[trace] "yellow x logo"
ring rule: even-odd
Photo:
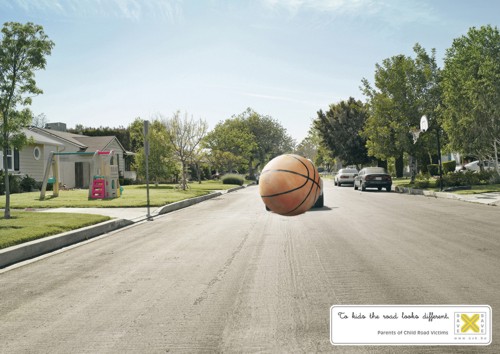
[[[464,333],[470,330],[471,330],[476,333],[480,331],[479,327],[476,323],[479,319],[479,314],[475,314],[470,317],[465,314],[461,314],[461,318],[464,324],[463,324],[461,328],[461,332]]]

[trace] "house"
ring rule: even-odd
[[[25,135],[33,142],[23,147],[20,151],[14,150],[9,158],[9,170],[18,175],[28,175],[38,181],[42,181],[50,152],[67,153],[106,151],[115,151],[117,158],[118,169],[120,178],[125,176],[125,166],[124,157],[126,153],[125,149],[115,136],[103,136],[91,137],[79,134],[74,134],[66,131],[66,125],[62,123],[51,123],[45,128],[31,127],[24,130]],[[90,172],[90,158],[76,154],[66,154],[59,159],[59,178],[61,183],[69,188],[88,188],[91,179]]]
[[[12,175],[28,175],[38,181],[42,181],[43,177],[46,160],[51,151],[56,151],[64,146],[64,144],[58,141],[37,133],[28,129],[22,129],[23,132],[32,143],[22,148],[21,150],[13,149],[8,149],[8,169]],[[0,150],[0,168],[3,169],[3,152]]]

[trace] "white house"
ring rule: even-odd
[[[91,137],[79,134],[70,133],[65,131],[66,126],[62,123],[57,123],[52,125],[58,129],[52,129],[31,127],[30,130],[44,136],[63,144],[63,147],[58,148],[56,152],[72,153],[77,152],[82,152],[111,151],[115,151],[117,157],[118,167],[120,177],[125,176],[125,165],[124,156],[126,152],[123,146],[115,136],[97,136]],[[59,168],[59,174],[60,182],[69,188],[88,188],[91,179],[90,172],[90,160],[81,159],[77,156],[68,155],[60,159]]]
[[[62,123],[51,124],[51,126],[57,129],[45,129],[34,127],[24,130],[25,135],[33,142],[19,150],[9,150],[8,160],[9,166],[9,170],[13,174],[24,176],[28,175],[38,181],[42,181],[50,152],[71,153],[105,151],[115,151],[117,157],[118,167],[120,177],[125,176],[125,165],[124,156],[126,153],[125,149],[115,136],[90,137],[85,135],[69,133],[65,131],[66,125]],[[67,154],[69,155],[60,156],[59,165],[59,177],[62,184],[69,188],[88,188],[91,179],[90,172],[90,160],[78,155]],[[0,151],[0,167],[2,167],[3,156]]]

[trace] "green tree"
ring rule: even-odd
[[[279,122],[270,116],[262,115],[249,108],[242,113],[234,116],[219,124],[215,128],[208,136],[204,145],[212,150],[212,158],[216,160],[229,171],[235,166],[239,165],[238,169],[248,170],[250,176],[254,176],[254,170],[271,159],[279,155],[293,151],[295,143],[293,139]]]
[[[203,142],[203,146],[210,150],[210,160],[213,167],[229,172],[234,170],[244,168],[249,162],[253,153],[257,149],[254,136],[242,118],[232,118],[218,123],[213,130],[208,133]]]
[[[314,122],[314,126],[318,131],[323,143],[328,147],[332,154],[341,160],[343,164],[350,165],[354,164],[359,165],[365,164],[371,160],[368,156],[366,146],[366,140],[359,134],[363,128],[367,118],[367,109],[361,101],[357,101],[351,97],[346,101],[342,101],[337,104],[332,104],[327,112],[319,111],[317,119]]]
[[[178,110],[171,118],[163,120],[163,123],[168,133],[168,137],[174,153],[181,165],[181,186],[182,190],[187,190],[187,171],[189,164],[193,160],[202,140],[205,136],[207,134],[208,126],[207,122],[201,119],[195,121],[192,117],[188,119],[188,115],[186,112],[183,119],[180,117],[180,113]]]
[[[177,175],[179,169],[173,157],[173,149],[170,143],[167,130],[160,120],[153,120],[150,124],[148,134],[149,148],[148,172],[150,177],[154,182],[157,187],[160,182]],[[144,147],[144,136],[143,131],[144,121],[137,117],[130,126],[133,138],[137,145],[134,167],[140,178],[144,179],[146,175],[146,159]]]
[[[448,134],[450,147],[456,151],[483,159],[494,156],[494,160],[498,162],[498,145],[500,141],[500,34],[498,28],[489,25],[478,28],[471,27],[466,35],[454,40],[452,46],[446,52],[443,74],[444,117],[443,125]]]
[[[393,156],[396,160],[396,175],[401,178],[403,171],[403,156],[405,152],[412,157],[416,155],[421,145],[414,145],[410,130],[419,126],[421,116],[427,114],[437,121],[437,111],[440,98],[439,83],[440,71],[436,64],[435,49],[430,55],[417,43],[413,48],[416,55],[415,59],[403,55],[399,55],[383,60],[382,64],[376,64],[375,80],[373,89],[367,79],[363,79],[363,92],[368,99],[369,115],[362,133],[367,141],[368,154],[382,160],[387,160]],[[415,171],[413,169],[412,178]]]
[[[46,56],[50,55],[54,44],[43,31],[43,27],[29,22],[24,24],[9,22],[4,24],[0,44],[0,113],[2,120],[0,141],[3,151],[3,165],[5,177],[5,185],[6,201],[4,215],[6,219],[10,218],[10,192],[8,172],[8,152],[11,147],[19,148],[28,141],[20,129],[29,125],[32,120],[32,112],[26,107],[31,104],[33,96],[44,92],[36,86],[35,75],[36,70],[44,69],[46,65]]]

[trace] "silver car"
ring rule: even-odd
[[[353,184],[355,178],[358,174],[358,173],[357,169],[351,168],[343,168],[345,169],[340,169],[334,178],[334,183],[336,186],[340,186],[343,184]]]

